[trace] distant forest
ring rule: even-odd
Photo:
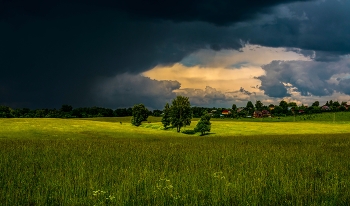
[[[279,116],[300,115],[327,112],[349,111],[350,106],[345,102],[340,103],[337,101],[330,101],[323,105],[316,101],[310,106],[305,106],[303,105],[299,106],[294,102],[281,101],[278,105],[269,104],[271,105],[264,105],[259,99],[254,105],[250,100],[245,107],[237,107],[234,103],[231,108],[218,108],[214,107],[210,108],[204,107],[192,107],[193,118],[200,118],[205,110],[215,118],[226,118],[224,117],[234,118],[251,117],[258,111],[266,111],[273,116]],[[74,108],[69,105],[62,105],[60,109],[31,109],[27,108],[17,109],[13,109],[7,106],[0,106],[0,118],[81,118],[104,117],[121,117],[132,116],[132,108],[120,108],[113,110],[113,109],[98,107],[92,107]],[[163,110],[154,110],[149,112],[149,116],[161,117],[163,113]]]

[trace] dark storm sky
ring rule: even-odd
[[[0,6],[0,104],[13,107],[48,108],[57,108],[64,104],[70,104],[74,107],[93,106],[103,106],[111,108],[126,107],[141,102],[152,108],[161,108],[165,101],[175,97],[173,90],[180,88],[181,83],[176,81],[157,81],[137,75],[158,65],[170,65],[179,62],[192,53],[202,49],[212,49],[216,51],[227,49],[239,50],[243,46],[242,42],[271,47],[284,47],[311,58],[311,62],[272,62],[262,68],[270,75],[260,77],[261,87],[265,94],[273,98],[288,96],[287,90],[280,82],[289,82],[297,87],[302,95],[330,95],[335,91],[350,95],[350,78],[340,79],[338,85],[327,85],[327,81],[333,74],[349,72],[349,63],[340,62],[350,51],[350,1],[341,0],[309,1],[277,0],[260,1],[230,0],[216,1],[212,0],[190,1],[181,0],[173,1],[114,1],[70,0],[52,1],[34,0],[30,1],[20,0],[2,0]],[[315,75],[319,78],[312,83],[295,78],[300,72],[297,68],[301,68],[303,75]],[[116,89],[112,92],[106,92],[106,85]]]

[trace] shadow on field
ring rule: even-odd
[[[184,134],[191,135],[193,135],[197,133],[193,130],[185,130],[181,132]],[[213,134],[217,134],[216,133],[212,133],[208,132],[210,133],[201,134],[200,136],[205,136]]]
[[[201,134],[200,136],[208,136],[213,134],[217,134],[216,133],[212,133],[208,132],[210,133]]]
[[[185,130],[183,131],[182,132],[182,133],[190,135],[193,135],[197,133],[193,130]]]

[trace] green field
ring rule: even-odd
[[[350,201],[350,124],[348,113],[337,114],[335,123],[330,112],[330,121],[326,115],[295,121],[293,117],[262,119],[213,119],[211,134],[203,136],[176,133],[175,129],[163,130],[159,118],[151,117],[139,127],[131,126],[129,117],[121,118],[67,119],[0,119],[0,205],[347,205]],[[190,127],[183,128],[183,132],[193,130],[198,119],[194,119]]]

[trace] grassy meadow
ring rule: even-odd
[[[338,119],[326,121],[327,116],[318,116],[303,120],[296,120],[292,117],[264,119],[212,119],[212,129],[209,135],[202,136],[177,133],[175,129],[163,130],[159,118],[151,117],[139,127],[131,126],[129,117],[121,118],[63,119],[0,119],[0,205],[347,205],[350,201],[350,128],[349,113],[336,114]],[[192,131],[199,119],[195,119],[189,127],[183,128],[183,131]]]

